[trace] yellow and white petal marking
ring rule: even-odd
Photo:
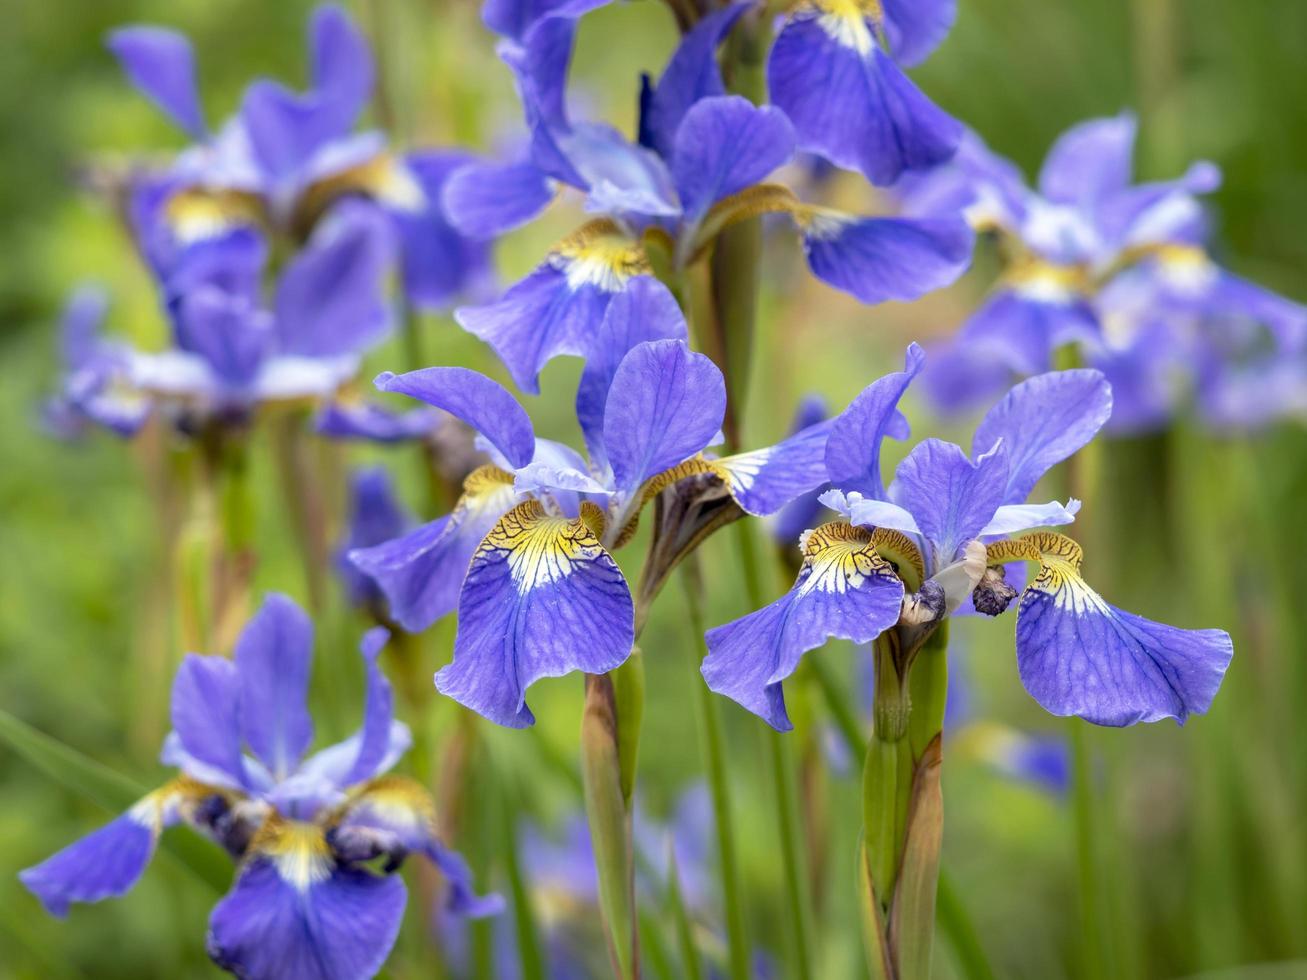
[[[1049,532],[1040,532],[988,545],[986,549],[986,565],[997,565],[1019,560],[1034,561],[1040,563],[1040,571],[1026,589],[1043,592],[1053,597],[1057,609],[1081,615],[1088,613],[1109,613],[1106,603],[1083,579],[1080,574],[1083,552],[1079,544],[1066,536]]]
[[[280,877],[301,893],[330,877],[335,863],[321,826],[315,823],[287,819],[274,815],[267,819],[251,841],[249,854],[264,857],[274,864]]]
[[[818,24],[835,42],[864,56],[870,53],[877,43],[866,20],[880,23],[884,17],[879,0],[814,0],[812,5],[818,12]]]
[[[640,244],[623,233],[616,223],[609,219],[597,219],[586,224],[556,245],[547,259],[550,265],[564,274],[569,288],[574,290],[586,285],[594,286],[606,292],[620,292],[632,276],[652,274],[652,267]]]
[[[197,187],[181,190],[171,195],[164,206],[164,220],[180,242],[187,244],[213,237],[239,225],[256,225],[262,223],[263,211],[260,200],[251,194],[235,190],[210,190]]]
[[[369,815],[407,841],[436,836],[437,831],[437,812],[431,796],[421,785],[406,777],[387,775],[372,780],[354,789],[345,803],[331,821],[332,825],[357,814],[366,822]]]
[[[455,516],[460,524],[466,516],[486,513],[497,509],[500,514],[511,508],[517,499],[513,474],[488,463],[472,471],[464,480],[463,492],[455,508]]]
[[[1042,259],[1030,257],[1016,262],[1005,272],[1004,281],[1008,287],[1024,298],[1041,302],[1066,304],[1088,294],[1091,286],[1089,275],[1083,266],[1053,263]]]
[[[873,532],[838,520],[804,532],[799,545],[804,555],[801,579],[795,598],[801,597],[815,591],[839,594],[858,588],[872,575],[895,577],[894,568],[876,552]]]
[[[359,193],[400,210],[417,212],[428,204],[424,191],[414,175],[401,159],[388,152],[382,152],[356,165],[317,181],[305,189],[296,205],[296,210],[305,226],[311,226],[333,202],[345,195]]]
[[[582,503],[581,517],[575,519],[548,514],[538,500],[527,500],[506,513],[486,536],[474,557],[474,562],[490,551],[505,552],[511,578],[520,595],[562,579],[580,564],[597,560],[604,551],[599,539],[603,526],[602,512],[590,502]]]
[[[1156,252],[1161,273],[1168,286],[1181,294],[1192,297],[1202,297],[1219,279],[1219,269],[1202,248],[1196,246],[1167,244],[1159,247]]]

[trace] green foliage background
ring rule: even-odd
[[[65,447],[36,428],[35,407],[53,379],[56,315],[67,289],[89,278],[113,291],[112,329],[148,345],[165,332],[150,286],[110,208],[86,187],[142,148],[175,149],[179,138],[123,80],[101,43],[106,30],[124,22],[155,21],[184,29],[195,39],[209,118],[234,110],[240,87],[255,73],[302,80],[307,2],[235,0],[10,0],[0,33],[0,411],[0,707],[145,784],[163,777],[155,759],[177,647],[158,488],[168,451],[100,436]],[[1213,713],[1187,725],[1093,732],[1111,977],[1290,977],[1307,973],[1307,636],[1298,559],[1306,542],[1307,440],[1300,422],[1252,438],[1215,440],[1188,423],[1161,437],[1108,444],[1086,512],[1090,577],[1110,601],[1184,626],[1226,626],[1236,637],[1236,659]],[[1102,0],[964,0],[951,38],[915,76],[931,95],[1031,173],[1059,131],[1079,119],[1134,107],[1141,115],[1140,173],[1167,177],[1200,156],[1217,161],[1227,178],[1214,199],[1222,260],[1302,302],[1307,254],[1307,5],[1297,0]],[[0,749],[0,974],[19,977],[209,976],[202,938],[214,892],[173,861],[159,860],[130,898],[49,920],[13,875],[107,818],[107,813]],[[946,865],[1001,977],[1085,977],[1078,935],[1074,841],[1068,802],[1003,778],[960,746],[946,765]],[[906,342],[952,331],[984,288],[983,273],[917,305],[866,309],[803,276],[794,247],[780,238],[769,244],[771,268],[745,438],[761,445],[780,435],[799,395],[817,389],[836,406],[898,362]],[[519,115],[509,76],[467,0],[371,0],[353,7],[384,51],[387,93],[408,143],[489,147],[514,133]],[[580,680],[543,682],[534,698],[539,735],[485,730],[472,803],[492,815],[461,841],[488,880],[505,889],[506,813],[518,807],[549,824],[578,805],[573,786]],[[679,792],[702,775],[687,686],[697,682],[676,588],[662,599],[643,644],[650,680],[640,795],[650,813],[666,815]],[[574,96],[630,131],[640,70],[657,72],[675,40],[673,21],[656,0],[636,0],[586,18],[574,70]],[[782,936],[781,876],[758,723],[725,704],[753,940]],[[854,976],[860,968],[851,872],[857,820],[856,780],[834,778],[827,790],[831,832],[819,895],[822,976]],[[974,682],[979,714],[1032,732],[1065,733],[1020,690],[1007,620],[958,626],[955,658]],[[316,688],[320,740],[354,725],[362,704],[351,647],[365,625],[334,602],[322,618]],[[305,596],[305,584],[267,445],[254,455],[261,557],[256,586]],[[562,210],[499,247],[505,281],[523,273],[578,216]],[[746,611],[727,542],[712,541],[705,560],[712,623]],[[487,351],[445,319],[424,324],[428,359],[498,371]],[[545,435],[575,439],[568,416],[577,366],[552,365],[538,406]],[[407,453],[331,450],[328,493],[338,501],[343,460],[381,459],[402,479],[411,505],[420,503],[417,461]],[[432,975],[415,920],[388,967],[392,976]],[[427,637],[415,673],[424,678],[448,656],[449,630]],[[451,703],[427,704],[437,734],[457,724]],[[821,706],[798,691],[796,712],[821,723]],[[853,683],[852,651],[834,646],[820,655],[838,659]],[[398,345],[376,353],[368,368],[396,367]],[[838,189],[851,203],[875,206],[851,180]],[[941,942],[938,976],[957,975],[951,950]],[[940,428],[910,408],[918,434]]]

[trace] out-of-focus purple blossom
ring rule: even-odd
[[[211,914],[207,946],[218,966],[253,980],[363,980],[378,972],[393,945],[407,899],[404,884],[394,872],[409,854],[423,855],[444,873],[449,912],[467,916],[493,915],[503,907],[497,896],[477,897],[465,862],[437,837],[434,805],[424,789],[409,780],[386,774],[412,743],[408,727],[392,718],[393,693],[376,661],[389,636],[381,627],[366,634],[361,647],[366,671],[363,722],[355,735],[306,757],[314,732],[307,701],[313,637],[311,622],[289,598],[273,594],[240,634],[233,659],[189,654],[174,680],[171,709],[172,730],[163,746],[161,761],[180,770],[178,777],[147,796],[109,824],[19,875],[52,915],[63,917],[72,902],[93,902],[127,893],[142,875],[165,828],[181,821],[218,841],[239,863],[236,881]],[[368,867],[381,858],[381,874]]]
[[[305,238],[334,204],[346,198],[364,199],[391,223],[398,243],[403,285],[413,304],[425,308],[444,308],[460,297],[485,293],[489,281],[490,257],[487,243],[460,235],[449,223],[439,202],[446,178],[467,159],[458,152],[421,150],[399,156],[388,148],[384,133],[354,129],[373,92],[375,69],[366,39],[342,8],[328,3],[315,9],[309,27],[310,85],[301,92],[267,79],[256,80],[245,90],[239,111],[214,131],[202,118],[192,46],[182,34],[155,26],[129,26],[111,32],[107,43],[133,84],[195,140],[164,170],[142,172],[130,190],[129,214],[140,246],[155,273],[165,280],[190,251],[236,228],[270,228],[279,237],[293,242]]]

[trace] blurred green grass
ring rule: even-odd
[[[306,2],[58,0],[8,6],[0,49],[0,355],[8,373],[0,399],[0,706],[144,782],[163,775],[154,760],[161,700],[176,656],[146,453],[101,436],[63,447],[36,430],[33,409],[54,374],[54,321],[66,289],[86,278],[108,285],[114,297],[112,329],[149,343],[165,330],[148,283],[108,207],[77,189],[88,164],[179,145],[175,133],[122,80],[102,45],[104,31],[126,21],[156,21],[185,29],[196,40],[206,107],[215,120],[234,108],[241,85],[256,73],[301,80]],[[1103,493],[1089,503],[1101,540],[1088,569],[1109,600],[1186,626],[1225,625],[1236,634],[1236,661],[1213,713],[1186,726],[1096,732],[1092,744],[1104,761],[1102,836],[1110,842],[1116,977],[1276,975],[1240,965],[1307,957],[1303,803],[1307,801],[1307,612],[1297,597],[1307,466],[1303,429],[1289,426],[1251,441],[1217,444],[1195,430],[1109,447]],[[1227,180],[1215,199],[1222,259],[1301,301],[1307,254],[1307,101],[1303,100],[1307,5],[1299,1],[1135,0],[1086,4],[1045,0],[963,0],[956,31],[916,77],[934,98],[1032,173],[1053,137],[1076,120],[1133,106],[1142,114],[1140,171],[1161,178],[1204,156],[1222,165]],[[128,900],[75,910],[65,924],[47,918],[12,876],[106,817],[3,753],[0,760],[0,962],[9,976],[204,976],[203,933],[211,895],[175,867],[160,861]],[[946,767],[947,861],[1001,977],[1078,977],[1071,817],[1065,805],[960,756]],[[976,300],[981,276],[915,305],[867,309],[793,272],[795,250],[775,241],[746,438],[761,445],[782,433],[798,396],[816,388],[836,406],[898,361],[906,340],[947,334]],[[509,76],[470,3],[376,0],[355,10],[385,42],[387,80],[401,127],[412,142],[492,146],[514,130],[519,115]],[[686,685],[694,683],[678,589],[666,591],[644,640],[650,692],[640,790],[647,809],[660,814],[701,770]],[[640,70],[658,71],[675,37],[670,18],[655,0],[638,0],[587,17],[577,54],[573,97],[630,130]],[[758,724],[725,703],[747,895],[775,895],[781,884]],[[853,847],[856,780],[831,785],[832,834],[825,883],[823,976],[852,976],[859,968],[848,859]],[[1032,731],[1063,731],[1023,694],[1013,668],[1009,620],[957,629],[983,712]],[[255,450],[262,560],[256,586],[306,592],[266,445]],[[576,801],[547,768],[531,736],[491,730],[484,736],[496,771],[515,774],[535,815],[557,819]],[[565,760],[574,757],[580,683],[574,678],[542,683],[533,697],[544,743]],[[746,606],[727,540],[705,550],[711,623],[740,615]],[[569,411],[576,365],[553,364],[533,408],[544,434],[574,439]],[[576,216],[560,211],[499,247],[506,281],[525,271]],[[442,360],[498,371],[483,347],[445,320],[431,320],[426,346]],[[317,664],[339,666],[363,623],[334,616]],[[397,977],[424,969],[418,923],[411,921],[391,967]],[[758,904],[750,922],[753,938],[781,935],[780,904]],[[485,828],[467,845],[502,875],[501,839]],[[350,460],[383,458],[403,478],[416,476],[406,454],[350,450]],[[352,723],[358,708],[348,686],[338,727]],[[378,351],[369,367],[394,367],[398,349]],[[443,727],[454,717],[448,702],[434,708]],[[945,948],[937,972],[955,975]],[[416,479],[403,488],[416,507]]]

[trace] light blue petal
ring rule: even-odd
[[[927,169],[951,158],[963,135],[962,125],[935,106],[879,49],[868,21],[858,11],[825,13],[810,8],[791,17],[779,33],[769,56],[767,71],[771,101],[790,118],[798,135],[800,149],[816,153],[843,168],[860,171],[875,185],[890,185],[905,171]]]
[[[641,120],[641,143],[655,149],[665,158],[672,157],[677,130],[686,114],[697,101],[726,93],[717,60],[717,48],[744,12],[750,7],[751,3],[731,3],[704,16],[681,40],[657,84],[649,95]]]
[[[240,682],[240,724],[245,741],[278,781],[287,777],[296,767],[312,740],[313,726],[307,703],[313,639],[313,625],[307,615],[286,595],[270,593],[259,611],[242,630],[236,644],[235,660]]]
[[[212,910],[206,947],[215,964],[239,976],[252,978],[294,978],[298,980],[367,980],[381,969],[398,933],[407,897],[402,877],[338,865],[324,844],[312,845],[307,841],[308,825],[300,825],[264,842],[264,849],[248,858],[231,892]]]
[[[187,654],[175,675],[171,695],[171,722],[179,743],[189,757],[225,776],[230,786],[239,787],[246,785],[247,780],[242,752],[242,738],[240,714],[240,679],[235,662],[224,657]]]
[[[1016,637],[1019,673],[1028,692],[1047,710],[1056,715],[1075,715],[1097,724],[1117,727],[1172,717],[1182,724],[1191,713],[1201,714],[1209,708],[1234,652],[1229,635],[1221,630],[1182,630],[1146,619],[1107,604],[1077,576],[1073,574],[1049,579],[1041,575],[1023,596],[1019,607]]]
[[[527,501],[505,515],[486,537],[469,566],[459,602],[459,619],[453,662],[435,675],[439,691],[498,724],[518,728],[533,724],[534,716],[524,701],[527,688],[538,678],[560,676],[576,671],[605,673],[627,660],[634,637],[634,609],[629,589],[617,565],[582,521],[548,517],[538,501]]]
[[[826,483],[825,451],[831,422],[827,421],[812,425],[774,446],[730,456],[714,461],[714,469],[724,475],[732,496],[747,513],[760,516],[772,514],[804,494],[812,491]]]
[[[442,191],[441,201],[450,223],[461,233],[469,237],[487,239],[503,234],[531,221],[554,199],[556,193],[554,185],[547,175],[530,162],[504,163],[471,163],[460,168],[450,175]]]
[[[955,444],[936,439],[927,439],[918,444],[900,464],[889,492],[890,499],[910,512],[933,553],[933,562],[928,555],[928,570],[936,571],[954,560],[963,546],[978,536],[1002,503],[1008,475],[1007,455],[1002,445],[974,462]]]
[[[796,142],[793,127],[783,113],[771,106],[756,106],[740,96],[721,96],[701,100],[688,110],[676,132],[672,171],[682,208],[690,221],[699,218],[716,202],[761,181],[793,156]]]
[[[971,451],[976,455],[990,450],[1001,440],[1004,444],[1009,465],[1008,483],[1001,502],[1008,504],[1023,503],[1042,476],[1053,466],[1069,457],[1091,440],[1112,414],[1112,390],[1102,373],[1090,368],[1042,374],[1018,384],[988,412],[976,430]]]
[[[351,551],[348,556],[351,562],[374,581],[387,598],[391,618],[408,632],[421,632],[456,608],[459,594],[470,560],[483,539],[504,513],[513,507],[516,497],[511,483],[487,479],[474,479],[472,475],[458,504],[452,513],[382,545]]]
[[[841,489],[859,492],[865,496],[879,499],[884,497],[885,491],[880,466],[881,445],[884,438],[906,439],[910,433],[907,421],[898,408],[899,401],[925,362],[925,353],[915,341],[906,350],[904,371],[886,375],[865,388],[833,422],[827,442],[826,463],[831,483]]]
[[[1132,159],[1137,129],[1137,121],[1133,113],[1126,112],[1117,116],[1085,121],[1076,125],[1061,135],[1050,150],[1040,171],[1038,183],[1040,193],[1049,200],[1076,204],[1088,207],[1112,194],[1125,190],[1130,185],[1133,169]]]
[[[998,507],[992,519],[978,532],[980,537],[1008,535],[1038,527],[1059,526],[1072,523],[1080,508],[1079,500],[1072,499],[1065,505],[1055,501],[1042,504],[1009,504]]]
[[[939,45],[951,30],[957,14],[957,0],[881,0],[884,15],[883,24],[890,51],[897,62],[905,67],[912,67],[924,61]]]
[[[626,354],[640,343],[657,340],[688,341],[688,330],[684,315],[670,290],[654,278],[641,276],[632,279],[625,290],[615,295],[604,314],[582,373],[576,397],[576,413],[594,466],[601,472],[606,468],[608,460],[603,441],[604,410],[614,375]]]
[[[463,421],[483,435],[498,449],[514,468],[526,465],[534,454],[535,436],[531,421],[525,410],[509,392],[495,381],[471,369],[456,367],[430,367],[397,375],[385,371],[375,379],[376,387],[382,391],[404,394],[446,411]]]
[[[604,442],[618,491],[633,493],[645,480],[690,458],[708,446],[720,428],[726,408],[726,388],[721,372],[708,356],[692,352],[683,341],[667,340],[642,343],[630,351],[619,365],[610,388],[604,412]]]
[[[838,522],[812,531],[804,543],[804,563],[793,588],[776,602],[729,624],[707,631],[706,639],[709,651],[700,671],[711,690],[731,698],[781,732],[791,729],[781,683],[795,671],[803,655],[834,637],[865,644],[898,621],[903,598],[903,584],[870,547],[870,534]]]
[[[110,33],[106,44],[134,85],[149,99],[195,139],[203,139],[207,133],[198,94],[193,51],[189,40],[178,32],[154,26],[133,26],[121,28]]]

